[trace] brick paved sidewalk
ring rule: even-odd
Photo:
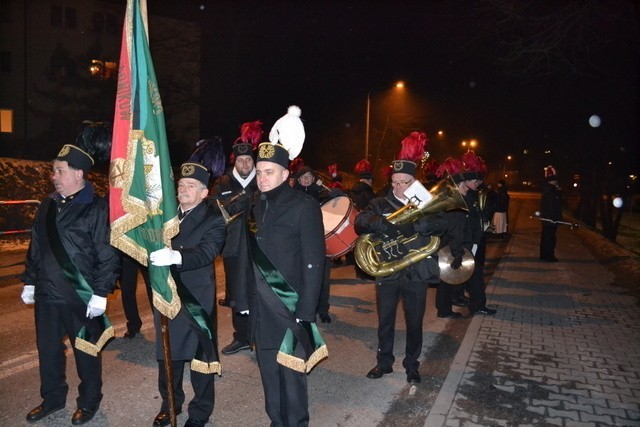
[[[471,323],[442,388],[424,426],[518,426],[522,425],[595,426],[640,426],[640,310],[633,297],[613,285],[614,276],[595,260],[569,227],[561,227],[558,232],[557,263],[545,263],[538,260],[540,222],[521,216],[503,257],[487,288],[488,305],[499,310],[496,316],[490,317],[475,317]]]

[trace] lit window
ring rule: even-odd
[[[104,61],[97,59],[92,59],[89,68],[91,75],[98,79],[103,80],[111,80],[117,78],[117,62],[108,61]]]
[[[13,133],[13,110],[9,109],[0,109],[0,133]]]

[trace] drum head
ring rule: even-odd
[[[351,202],[349,198],[345,196],[341,196],[331,199],[324,203],[321,207],[324,229],[325,235],[330,233],[340,226],[340,225],[347,215],[351,207]]]

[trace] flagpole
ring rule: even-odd
[[[173,375],[169,334],[168,325],[168,319],[165,315],[161,314],[161,325],[165,371],[166,380],[168,391],[168,398],[170,421],[172,427],[177,427],[177,423],[175,405],[175,400],[173,382]]]

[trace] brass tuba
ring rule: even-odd
[[[386,242],[374,238],[375,234],[363,234],[357,240],[354,251],[356,261],[360,268],[368,274],[377,277],[385,277],[398,272],[438,251],[440,244],[440,238],[436,236],[431,236],[429,243],[418,249],[410,249],[406,255],[401,258],[390,261],[381,259],[375,248],[409,243],[417,238],[417,234],[410,237],[401,236],[396,239]],[[451,176],[447,174],[447,178],[442,180],[429,190],[433,197],[426,205],[421,208],[409,203],[388,216],[387,220],[396,225],[412,223],[423,217],[445,211],[456,209],[467,209],[467,206]]]

